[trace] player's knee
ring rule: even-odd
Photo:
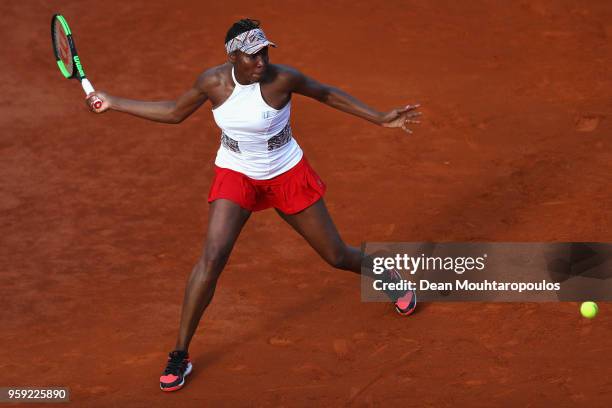
[[[347,255],[345,250],[338,249],[337,250],[325,255],[324,258],[329,265],[335,268],[340,269],[346,269]]]
[[[225,250],[221,247],[208,247],[205,252],[200,258],[198,262],[199,268],[204,271],[206,271],[206,274],[218,275],[223,268],[229,257],[229,251]]]
[[[217,254],[210,256],[208,256],[204,259],[203,264],[204,270],[219,273],[225,264],[227,260],[227,256],[223,254]]]
[[[211,240],[206,243],[203,255],[209,259],[216,258],[220,258],[229,256],[232,246],[223,242],[215,242],[218,240]]]
[[[221,262],[215,259],[208,259],[203,255],[197,262],[191,277],[191,279],[199,283],[207,286],[210,285],[214,285],[220,275],[222,269]]]

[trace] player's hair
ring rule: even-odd
[[[228,31],[226,35],[225,42],[226,43],[238,35],[248,31],[259,27],[261,21],[248,18],[246,18],[238,21],[233,24]]]

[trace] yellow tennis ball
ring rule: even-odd
[[[591,319],[595,317],[597,315],[598,311],[598,307],[596,303],[591,301],[581,303],[580,311],[583,317]]]

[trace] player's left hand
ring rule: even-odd
[[[397,108],[383,115],[381,120],[381,124],[383,127],[396,128],[401,128],[408,133],[413,133],[407,126],[411,124],[420,124],[420,121],[416,119],[421,116],[421,112],[418,111],[420,104],[408,105],[402,108]]]

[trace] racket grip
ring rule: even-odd
[[[89,95],[91,93],[95,92],[95,91],[92,85],[88,79],[87,78],[83,78],[81,81],[81,84],[84,91],[86,95]]]
[[[96,91],[94,89],[90,82],[86,77],[81,80],[81,84],[86,95],[88,95]],[[102,101],[99,97],[94,97],[92,100],[92,106],[96,109],[100,109],[102,105]]]

